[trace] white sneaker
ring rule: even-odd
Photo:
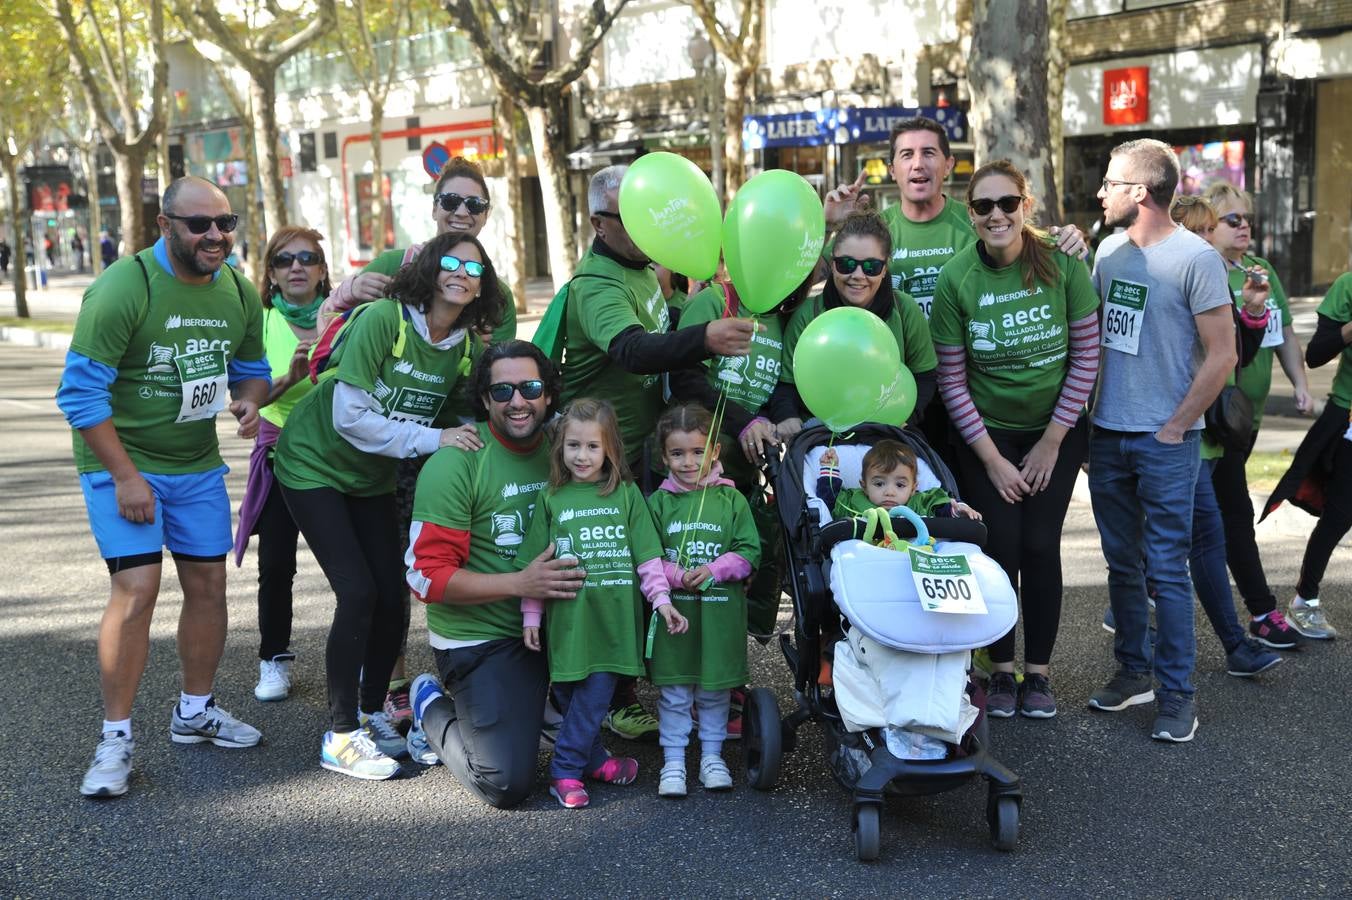
[[[1298,597],[1290,604],[1287,619],[1299,634],[1306,638],[1314,640],[1331,640],[1337,638],[1337,631],[1330,623],[1320,607],[1319,600],[1303,600]]]
[[[266,702],[283,700],[288,697],[292,685],[291,665],[295,655],[286,654],[277,656],[270,660],[262,660],[259,664],[259,679],[254,691],[257,700]]]
[[[209,742],[217,746],[229,748],[245,748],[257,745],[261,739],[261,733],[255,728],[239,720],[227,711],[216,705],[214,699],[208,701],[204,711],[193,717],[185,719],[180,716],[176,703],[171,718],[170,734],[172,742],[186,744]]]
[[[337,733],[330,731],[324,735],[321,752],[321,766],[326,769],[365,780],[387,780],[399,774],[401,770],[399,763],[379,750],[366,726],[349,733]]]
[[[133,741],[119,731],[104,734],[95,751],[93,762],[84,777],[80,787],[81,794],[88,797],[112,797],[124,795],[128,788],[128,782],[132,767]]]
[[[685,766],[683,761],[673,760],[665,762],[660,772],[659,779],[658,793],[660,797],[669,797],[674,798],[687,796],[687,779]]]
[[[700,768],[700,782],[706,790],[717,791],[730,790],[734,784],[729,768],[721,757],[709,755],[701,757]]]

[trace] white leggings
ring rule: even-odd
[[[691,711],[692,705],[699,711],[699,734],[702,756],[721,755],[723,742],[726,738],[731,696],[730,689],[714,690],[699,689],[694,685],[664,685],[659,687],[659,742],[664,749],[666,758],[684,759],[684,750],[689,743],[692,721]]]

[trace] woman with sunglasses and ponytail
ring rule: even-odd
[[[824,311],[848,306],[865,309],[882,319],[896,339],[901,361],[916,379],[917,395],[912,421],[917,419],[934,395],[936,384],[936,357],[924,314],[910,295],[892,288],[886,265],[892,251],[891,233],[880,215],[871,212],[849,214],[837,233],[832,251],[830,275],[820,296],[808,298],[794,313],[785,328],[780,380],[788,385],[794,385],[793,356],[798,341],[809,322]],[[792,417],[777,425],[779,437],[785,441],[801,428],[801,421]],[[806,412],[799,396],[794,398],[800,414]]]
[[[965,501],[982,512],[989,529],[986,551],[1002,566],[1020,595],[1025,637],[1025,678],[1016,689],[1014,628],[989,648],[994,670],[987,693],[987,711],[991,716],[1048,718],[1057,714],[1048,668],[1059,625],[1063,589],[1060,551],[1061,531],[1078,470],[1086,457],[1088,438],[1083,412],[1099,368],[1099,299],[1083,261],[1060,253],[1030,222],[1033,205],[1023,173],[1008,160],[1000,160],[981,166],[972,176],[966,201],[978,241],[955,255],[940,272],[930,322],[939,358],[939,390],[960,439],[956,457]]]
[[[500,324],[503,301],[494,270],[477,239],[450,232],[430,240],[388,286],[389,301],[377,301],[351,319],[318,385],[293,408],[276,447],[275,474],[289,509],[335,592],[336,610],[326,649],[330,730],[323,739],[321,766],[357,778],[386,779],[400,772],[395,757],[406,755],[406,744],[383,705],[404,628],[404,591],[395,493],[398,460],[427,456],[445,445],[477,450],[481,445],[475,426],[459,426],[449,400],[470,368],[470,333],[490,330]]]
[[[318,310],[331,289],[319,231],[299,226],[285,226],[271,237],[264,252],[265,267],[260,291],[264,312],[263,327],[264,345],[272,370],[272,383],[265,406],[260,409],[260,427],[251,456],[234,548],[236,566],[240,566],[251,535],[258,534],[258,563],[259,679],[254,692],[259,701],[285,700],[291,689],[291,664],[295,657],[290,648],[293,589],[298,531],[272,473],[275,444],[291,410],[312,389],[308,368],[308,351],[316,339]]]

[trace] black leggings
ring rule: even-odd
[[[261,660],[270,660],[289,651],[293,614],[293,584],[296,568],[298,529],[284,500],[280,483],[273,481],[256,524],[258,539],[258,616],[260,639],[258,655]]]
[[[1224,455],[1217,460],[1211,477],[1224,528],[1227,562],[1230,572],[1250,614],[1255,616],[1267,614],[1276,608],[1276,600],[1267,582],[1256,542],[1253,507],[1246,478],[1245,465],[1257,436],[1256,432],[1247,450],[1226,449]]]
[[[1328,562],[1337,545],[1352,527],[1352,441],[1339,438],[1333,461],[1333,472],[1324,489],[1324,509],[1308,540],[1297,587],[1299,596],[1308,600],[1317,599]]]
[[[1042,491],[1015,504],[1004,502],[987,476],[984,465],[965,442],[957,448],[959,475],[964,501],[983,514],[988,533],[985,552],[1002,566],[1019,596],[1025,636],[1025,664],[1049,665],[1059,627],[1063,588],[1060,547],[1063,525],[1077,474],[1087,454],[1088,428],[1083,417],[1064,438],[1048,486]],[[1042,436],[1042,431],[987,430],[1002,456],[1017,466]],[[991,659],[997,663],[1012,663],[1015,655],[1015,628],[990,646]]]
[[[372,713],[381,709],[399,647],[402,624],[403,583],[393,495],[354,498],[331,488],[299,490],[283,487],[283,493],[289,509],[335,593],[336,609],[326,648],[326,660],[331,726],[336,733],[358,728],[358,702],[363,712]]]

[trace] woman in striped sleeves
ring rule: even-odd
[[[994,670],[988,690],[987,711],[991,716],[1049,718],[1057,713],[1049,677],[1049,664],[1059,625],[1062,598],[1061,531],[1077,473],[1087,453],[1087,426],[1081,415],[1097,374],[1099,358],[1098,298],[1084,262],[1060,253],[1028,222],[1033,206],[1023,174],[1011,163],[1001,159],[978,168],[970,183],[966,202],[979,241],[955,255],[939,274],[930,323],[938,357],[938,387],[960,441],[956,456],[964,499],[984,515],[990,533],[986,551],[1001,564],[1020,595],[1025,639],[1025,678],[1017,687],[1014,672],[1014,629],[989,648]]]

